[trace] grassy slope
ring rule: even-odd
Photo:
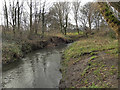
[[[78,41],[74,43],[67,49],[64,52],[63,59],[64,57],[63,63],[62,61],[63,69],[62,67],[63,79],[61,80],[61,84],[62,83],[60,87],[77,87],[82,88],[86,87],[91,88],[104,88],[113,87],[117,87],[118,83],[117,82],[117,59],[118,57],[117,44],[118,46],[117,41],[116,39],[112,39],[106,36],[96,35],[86,39],[81,39]]]

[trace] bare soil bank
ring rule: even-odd
[[[44,40],[31,40],[27,41],[29,40],[23,42],[19,44],[20,43],[14,44],[11,43],[9,47],[9,45],[4,46],[3,50],[1,51],[3,51],[2,56],[3,57],[2,61],[3,65],[5,64],[9,64],[18,60],[22,58],[28,53],[32,52],[32,51],[45,48],[57,46],[61,44],[65,44],[73,42],[73,40],[71,39],[62,38],[62,37],[53,36],[48,39]]]

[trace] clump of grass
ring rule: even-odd
[[[118,55],[118,49],[116,47],[115,49],[107,50],[105,53],[113,55],[117,57]]]
[[[64,54],[65,62],[67,62],[71,59],[74,58],[72,59],[77,58],[78,58],[83,55],[89,53],[87,54],[93,55],[97,54],[98,51],[109,50],[107,49],[117,48],[117,40],[113,40],[108,38],[109,37],[104,38],[100,37],[97,37],[93,38],[91,38],[80,40],[74,43],[68,48],[65,50]],[[92,59],[96,58],[98,57],[94,56],[92,57],[90,58]],[[95,39],[96,39],[98,40],[96,41]]]
[[[68,36],[72,36],[83,35],[85,33],[81,31],[81,33],[80,31],[78,35],[78,32],[73,32],[67,33]]]
[[[99,56],[93,56],[89,59],[92,60],[93,60]]]
[[[97,52],[91,52],[90,54],[91,56],[96,55],[99,53]]]
[[[91,66],[87,66],[84,70],[82,74],[80,75],[83,76],[84,76],[87,71]]]
[[[102,88],[104,87],[100,87],[96,85],[95,84],[95,83],[91,83],[93,84],[87,88]]]
[[[109,72],[110,72],[111,76],[112,75],[116,74],[117,70],[115,66],[113,65],[112,65]]]
[[[111,29],[108,33],[108,36],[113,39],[116,39],[116,35],[114,31],[112,30]]]
[[[5,43],[7,44],[3,45],[2,54],[3,59],[2,60],[3,64],[14,61],[17,59],[20,59],[18,58],[22,57],[22,55],[21,46],[14,43]]]

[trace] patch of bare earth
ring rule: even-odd
[[[79,88],[87,87],[89,88],[94,85],[95,88],[95,86],[102,88],[117,88],[118,86],[118,61],[117,57],[116,57],[113,55],[105,53],[105,51],[101,51],[103,52],[98,52],[98,54],[94,56],[96,56],[96,58],[92,59],[90,58],[93,57],[89,54],[87,54],[83,56],[81,56],[81,60],[79,60],[76,62],[74,62],[75,58],[74,60],[70,60],[67,68],[65,68],[65,76],[64,74],[63,78],[60,83],[60,88],[72,88],[70,87]]]

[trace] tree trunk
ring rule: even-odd
[[[30,5],[30,34],[32,34],[32,0],[31,0]]]
[[[14,37],[15,37],[15,32],[16,34],[15,30],[16,18],[16,12],[14,4],[14,0],[13,2],[12,13],[12,19],[13,25],[12,25]]]
[[[37,36],[38,30],[37,32],[38,28],[38,24],[39,23],[35,22],[35,33]]]
[[[120,66],[120,29],[119,27],[118,38],[118,66]],[[119,84],[120,83],[120,79],[118,79]],[[118,70],[120,70],[120,67],[118,67]],[[118,72],[118,75],[120,75],[120,72]],[[120,86],[119,87],[120,89]]]
[[[43,6],[42,9],[43,7],[42,12],[42,37],[44,37],[45,27],[45,5],[46,1],[45,1]]]
[[[98,25],[97,26],[99,31],[99,18],[98,20]]]
[[[119,51],[119,56],[120,56],[120,27],[118,31],[118,51]],[[119,57],[120,58],[120,57]],[[120,59],[119,59],[120,60]]]
[[[8,15],[6,2],[5,3],[5,16],[7,27],[7,31],[9,29],[8,22]]]
[[[68,23],[68,13],[65,17],[65,22],[66,20],[64,28],[65,35],[67,35],[67,31]]]
[[[97,21],[95,21],[96,27],[96,31],[98,29],[98,25]]]
[[[79,29],[77,24],[76,28],[79,35]]]
[[[66,27],[64,27],[65,35],[67,35]]]
[[[17,2],[18,6],[18,32],[20,32],[20,11],[19,2]]]
[[[16,30],[17,18],[16,11],[16,7],[15,10],[15,18],[14,16],[15,20],[14,29]]]
[[[62,34],[64,34],[63,31],[63,27],[61,19],[60,22],[60,29]]]
[[[77,20],[76,21],[76,29],[79,35],[79,32]]]
[[[45,22],[44,17],[44,11],[42,14],[42,38],[44,35],[45,24],[44,20]]]
[[[91,23],[90,16],[88,20],[89,22],[89,28],[91,32]]]
[[[37,35],[38,26],[37,17],[37,13],[36,11],[35,18],[35,27],[34,25],[35,34]]]

